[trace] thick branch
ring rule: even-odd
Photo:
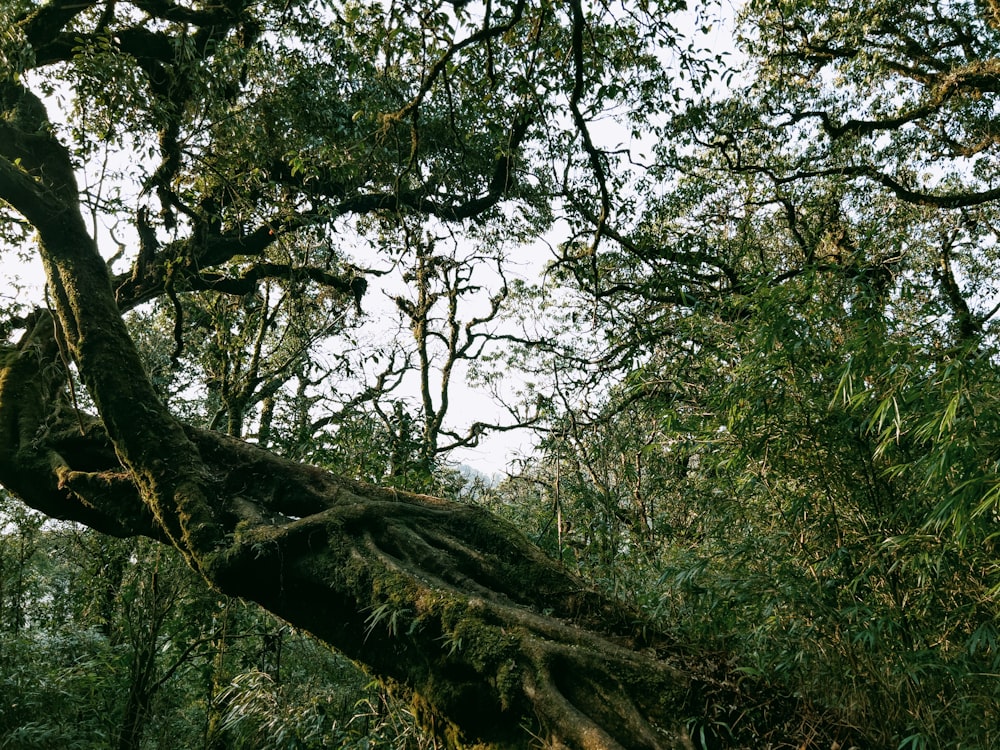
[[[292,462],[218,433],[185,428],[213,477],[212,488],[228,510],[217,518],[227,544],[188,550],[200,570],[223,591],[256,601],[295,624],[309,630],[384,676],[418,691],[423,707],[460,725],[466,737],[517,745],[522,722],[539,718],[544,729],[573,743],[581,726],[609,741],[593,747],[668,747],[674,741],[655,726],[668,724],[669,714],[653,720],[664,704],[679,705],[687,680],[640,642],[636,616],[597,594],[537,550],[513,528],[477,508],[428,497],[377,489]],[[72,436],[70,415],[52,418],[66,375],[58,368],[50,317],[45,314],[18,348],[4,351],[0,371],[0,482],[49,515],[76,520],[119,535],[143,533],[165,541],[115,455],[99,423],[87,417],[92,429]],[[598,711],[590,692],[554,677],[573,671],[600,685],[606,698]],[[601,728],[608,710],[633,716],[634,737]]]
[[[31,315],[28,330],[17,347],[7,347],[0,351],[0,482],[35,508],[54,518],[76,521],[117,537],[142,535],[164,540],[163,534],[140,499],[137,489],[123,468],[108,437],[99,421],[76,414],[64,396],[68,376],[59,354],[55,333],[56,321],[46,310]]]

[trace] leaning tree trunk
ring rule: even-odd
[[[556,747],[587,749],[692,747],[683,729],[686,719],[721,709],[707,705],[705,684],[672,656],[667,640],[625,608],[597,593],[533,546],[512,526],[476,507],[364,485],[280,457],[237,439],[183,425],[166,410],[152,387],[118,310],[107,269],[81,218],[77,188],[68,153],[50,133],[40,101],[17,84],[8,82],[0,90],[9,118],[0,121],[0,195],[38,230],[39,246],[56,310],[36,312],[18,346],[0,347],[0,483],[40,511],[117,535],[146,535],[179,549],[190,565],[221,592],[251,600],[327,642],[412,697],[417,714],[451,745],[524,747],[540,736]],[[98,415],[84,414],[67,391],[69,363],[74,362]],[[732,704],[733,715],[746,724],[744,707]]]
[[[690,680],[671,664],[663,645],[627,610],[597,594],[530,544],[514,527],[476,507],[351,482],[217,433],[185,427],[181,431],[207,480],[201,494],[213,503],[214,533],[176,535],[158,517],[167,503],[145,490],[122,464],[100,420],[76,411],[64,394],[65,378],[51,316],[43,312],[19,346],[3,351],[0,373],[0,481],[33,506],[54,517],[74,519],[113,534],[142,534],[179,546],[195,567],[223,592],[249,599],[331,644],[379,676],[410,691],[418,714],[453,744],[478,742],[508,747],[524,744],[532,734],[542,734],[558,744],[576,748],[658,748],[685,745],[674,729]],[[163,468],[183,477],[184,466]]]
[[[471,741],[514,746],[536,733],[573,748],[660,748],[682,743],[672,728],[687,688],[685,677],[658,654],[656,638],[640,641],[640,624],[620,607],[597,594],[526,541],[513,527],[475,507],[353,483],[216,433],[192,429],[175,420],[156,395],[118,309],[107,268],[82,220],[78,189],[69,153],[51,132],[42,102],[16,82],[6,81],[0,91],[8,118],[0,123],[0,195],[37,229],[39,248],[56,310],[37,313],[19,346],[0,353],[0,481],[29,504],[53,516],[75,520],[114,534],[145,534],[178,548],[192,567],[223,592],[252,600],[336,647],[382,678],[411,690],[417,710],[454,744]],[[70,362],[74,362],[99,415],[86,416],[65,396]]]

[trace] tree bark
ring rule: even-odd
[[[183,426],[179,429],[208,480],[200,493],[213,499],[216,526],[209,535],[175,534],[163,527],[183,527],[183,519],[159,520],[165,504],[124,468],[101,421],[75,412],[63,392],[66,374],[59,359],[52,316],[42,312],[18,347],[3,350],[0,372],[0,481],[29,504],[52,516],[75,520],[116,535],[143,534],[181,547],[189,560],[218,590],[254,601],[344,652],[379,676],[411,692],[416,710],[454,745],[471,741],[510,746],[524,745],[531,733],[542,733],[570,748],[651,748],[683,746],[680,735],[669,730],[684,702],[689,680],[670,662],[665,642],[642,630],[639,618],[595,592],[532,546],[516,529],[476,507],[364,485],[280,457],[225,435]]]

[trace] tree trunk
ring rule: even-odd
[[[154,689],[156,666],[156,643],[140,643],[134,654],[130,672],[129,688],[117,742],[117,750],[140,750],[146,721],[149,714],[154,696]]]
[[[634,613],[596,592],[538,550],[512,526],[477,507],[365,485],[275,455],[240,440],[179,423],[158,399],[118,310],[107,269],[82,220],[76,183],[68,152],[52,135],[39,100],[13,82],[2,91],[18,131],[0,121],[0,153],[6,133],[17,138],[18,160],[0,158],[0,194],[35,227],[56,310],[37,312],[17,347],[0,347],[0,482],[37,510],[119,536],[145,535],[178,548],[189,564],[221,592],[251,600],[345,653],[395,688],[412,696],[414,711],[450,745],[525,747],[541,737],[554,747],[585,749],[693,747],[684,730],[687,720],[730,710],[746,724],[746,712],[732,697],[738,686],[712,687],[712,679],[695,677],[665,639]],[[84,415],[66,394],[68,362],[75,363],[99,416]]]
[[[585,748],[684,746],[671,728],[688,688],[688,679],[669,663],[663,641],[641,629],[640,619],[595,592],[532,546],[516,529],[476,507],[359,484],[277,456],[222,434],[185,427],[183,432],[206,469],[218,524],[207,545],[186,544],[187,558],[221,591],[251,600],[336,647],[387,681],[412,691],[415,708],[454,744],[473,741],[516,747],[540,731],[566,746]],[[148,509],[146,497],[120,462],[100,421],[75,412],[63,395],[64,378],[49,314],[42,314],[17,348],[3,351],[0,375],[0,481],[31,505],[52,516],[77,520],[115,535],[140,534],[177,543]]]

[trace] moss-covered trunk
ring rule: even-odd
[[[84,224],[70,155],[52,134],[41,102],[19,84],[8,81],[0,92],[8,117],[0,163],[0,194],[34,225],[56,310],[39,313],[19,346],[3,351],[0,375],[0,482],[39,510],[117,534],[144,534],[176,546],[192,566],[221,591],[253,600],[346,653],[384,679],[403,685],[454,745],[462,739],[517,746],[536,733],[575,748],[654,748],[674,745],[673,712],[685,692],[685,679],[648,644],[636,641],[639,624],[533,548],[513,527],[474,507],[363,486],[281,458],[242,442],[181,425],[158,399],[121,317],[106,266]],[[66,398],[67,366],[74,362],[99,414],[84,415]]]
[[[81,521],[116,534],[145,534],[183,547],[188,558],[220,591],[252,600],[348,654],[377,675],[410,691],[427,720],[454,743],[474,741],[509,746],[525,744],[532,733],[548,736],[569,747],[669,747],[681,742],[670,730],[688,684],[629,613],[593,591],[533,547],[516,529],[476,507],[358,484],[279,457],[225,435],[188,428],[181,430],[201,464],[199,475],[210,477],[200,494],[214,502],[215,533],[198,537],[173,535],[164,529],[144,486],[125,470],[99,420],[75,413],[59,388],[65,381],[49,315],[42,315],[18,348],[4,352],[0,384],[0,422],[5,437],[0,452],[0,480],[32,505],[50,514]]]
[[[359,484],[280,457],[242,441],[180,424],[157,398],[118,310],[105,264],[84,225],[69,154],[52,135],[40,101],[10,80],[0,86],[0,196],[35,226],[56,309],[35,313],[19,345],[0,348],[0,483],[32,506],[54,517],[72,519],[113,535],[145,535],[178,548],[192,567],[222,592],[252,600],[335,647],[412,697],[419,714],[451,745],[527,746],[540,736],[556,747],[587,749],[691,747],[682,727],[692,712],[716,711],[702,699],[704,683],[677,666],[667,642],[632,612],[592,590],[533,546],[514,527],[476,507]],[[67,368],[74,363],[99,413],[83,414],[67,395]]]

